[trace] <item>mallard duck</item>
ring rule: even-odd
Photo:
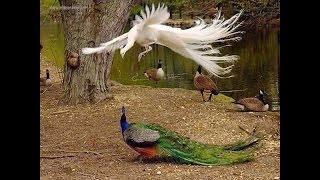
[[[40,86],[48,86],[52,85],[52,82],[50,78],[50,74],[48,69],[46,69],[46,76],[44,77],[40,77]]]
[[[211,79],[207,76],[202,74],[201,71],[201,66],[199,65],[196,73],[194,77],[194,86],[195,86],[197,90],[199,90],[202,96],[204,102],[206,102],[206,100],[204,98],[203,92],[206,90],[210,91],[210,95],[209,96],[208,101],[211,101],[212,94],[217,95],[219,94],[219,91],[216,85],[213,81],[212,79]]]
[[[148,70],[144,71],[144,75],[150,80],[154,80],[156,83],[157,85],[157,81],[158,81],[164,78],[164,72],[162,68],[162,62],[159,58],[158,63],[158,67],[156,68],[146,69]]]
[[[266,101],[266,93],[262,90],[260,90],[258,95],[257,95],[254,97],[245,98],[238,100],[234,102],[232,102],[237,110],[244,111],[255,111],[259,112],[260,111],[267,111],[269,108],[269,106]]]

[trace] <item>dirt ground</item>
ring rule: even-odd
[[[41,66],[42,75],[44,75],[45,68],[49,68],[54,85],[49,88],[41,88],[40,97],[40,175],[42,180],[49,179],[101,179],[212,179],[235,180],[240,179],[253,180],[267,180],[280,179],[280,138],[277,134],[280,127],[280,112],[235,112],[230,103],[226,102],[223,95],[216,96],[212,102],[204,103],[199,92],[177,88],[156,88],[141,86],[127,86],[116,83],[110,89],[115,98],[94,104],[82,104],[74,106],[60,105],[58,103],[62,90],[57,68],[42,61]],[[206,143],[229,143],[248,136],[245,132],[238,127],[239,125],[249,131],[256,127],[257,132],[264,134],[266,138],[262,142],[262,146],[253,161],[241,164],[225,166],[207,166],[180,164],[164,161],[139,161],[136,153],[124,143],[120,131],[119,121],[121,114],[120,108],[124,104],[127,109],[127,118],[132,122],[139,121],[154,122],[196,140]]]

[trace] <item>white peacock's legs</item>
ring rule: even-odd
[[[152,50],[152,47],[150,46],[144,46],[145,50],[146,51],[141,52],[138,57],[138,61],[139,63],[142,57],[143,56],[147,53]]]

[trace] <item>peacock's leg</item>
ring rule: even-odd
[[[152,50],[152,47],[148,45],[143,47],[145,48],[145,51],[141,52],[138,57],[138,61],[139,63],[142,57],[143,56],[147,53]]]

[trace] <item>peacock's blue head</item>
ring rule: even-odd
[[[125,112],[125,108],[123,105],[121,109],[122,110],[122,114],[120,122],[122,132],[128,128],[129,126],[129,125],[126,119]]]

